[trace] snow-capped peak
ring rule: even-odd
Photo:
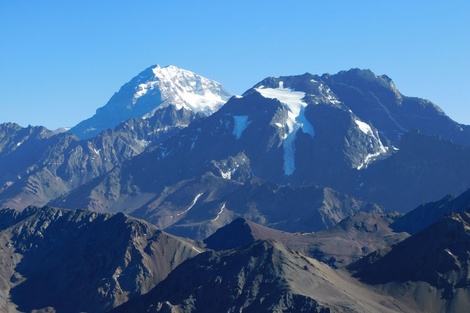
[[[201,112],[209,115],[218,110],[231,96],[222,86],[221,84],[186,70],[173,66],[161,67],[157,65],[151,68],[152,76],[143,78],[142,82],[136,86],[134,95],[132,101],[134,105],[142,98],[146,96],[153,95],[158,91],[161,95],[161,104],[157,107],[164,107],[171,104],[175,105],[179,109],[183,108],[197,112]],[[153,114],[154,110],[148,114]]]
[[[81,122],[70,130],[80,138],[91,138],[106,129],[115,127],[122,122],[131,118],[140,117],[146,118],[154,115],[157,110],[173,104],[178,110],[184,108],[193,112],[209,115],[217,111],[232,95],[224,89],[221,84],[186,70],[173,66],[161,67],[157,65],[147,68],[121,87],[103,107],[99,108],[94,116]]]

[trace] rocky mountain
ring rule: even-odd
[[[206,252],[183,263],[171,273],[167,278],[148,293],[124,304],[110,312],[272,312],[413,312],[404,304],[398,303],[391,298],[383,296],[345,275],[332,269],[326,265],[295,252],[274,241],[258,241],[240,248],[219,252]]]
[[[158,66],[147,69],[122,87],[96,115],[73,128],[67,133],[61,131],[52,132],[42,127],[28,127],[24,129],[17,125],[10,123],[0,125],[0,207],[22,209],[30,205],[41,206],[107,172],[116,166],[139,154],[148,146],[156,145],[175,134],[196,119],[216,111],[230,96],[220,84],[190,72],[171,66],[163,68]],[[73,133],[86,140],[80,140]]]
[[[196,114],[183,108],[178,110],[175,106],[170,105],[157,111],[158,113],[146,119],[138,118],[131,119],[119,125],[113,130],[107,130],[97,136],[87,140],[80,140],[74,135],[67,133],[54,133],[42,127],[34,127],[22,128],[15,124],[0,124],[0,169],[2,174],[0,178],[0,207],[7,208],[14,208],[20,210],[30,205],[40,206],[106,173],[118,165],[142,152],[149,146],[155,145],[178,132],[196,118]]]
[[[447,195],[458,195],[470,188],[470,164],[466,161],[470,156],[470,146],[455,144],[448,140],[441,137],[429,136],[415,131],[411,131],[401,137],[400,150],[385,160],[372,164],[367,171],[360,172],[355,185],[356,191],[349,190],[349,193],[363,199],[380,204],[389,209],[403,212],[407,212],[426,202],[436,201]]]
[[[405,96],[399,92],[392,79],[385,75],[378,76],[369,70],[352,69],[347,71],[342,71],[334,75],[325,74],[321,76],[337,97],[342,101],[362,120],[372,124],[383,134],[396,145],[398,145],[401,135],[411,130],[415,130],[427,135],[439,136],[460,144],[470,144],[470,127],[451,120],[439,107],[428,100]]]
[[[470,295],[468,290],[469,280],[470,230],[470,211],[466,210],[442,218],[437,222],[408,238],[390,249],[375,252],[363,259],[351,265],[350,269],[356,272],[356,276],[368,284],[382,285],[383,290],[400,298],[413,297],[417,305],[428,312],[464,312],[470,303]]]
[[[95,181],[53,202],[55,206],[74,208],[86,207],[94,211],[121,211],[149,221],[175,235],[202,240],[237,217],[244,217],[266,226],[285,231],[313,232],[331,227],[346,217],[360,210],[367,210],[377,206],[340,193],[328,188],[312,186],[281,186],[255,178],[241,182],[217,176],[210,172],[196,177],[173,182],[171,176],[148,176],[147,167],[143,176],[134,175],[133,179],[147,179],[153,177],[158,177],[165,180],[163,189],[152,189],[163,182],[156,181],[141,184],[129,183],[126,188],[137,188],[125,190],[118,173],[123,169],[117,168],[110,173],[117,175],[107,175],[106,180],[97,185]],[[94,190],[104,190],[110,187],[114,196],[111,200],[119,200],[115,203],[111,202],[104,191],[96,194]],[[83,197],[83,193],[92,193],[94,197]],[[140,165],[151,164],[151,157],[147,163],[141,160]],[[146,186],[145,190],[135,186]],[[90,186],[93,190],[84,190]]]
[[[231,98],[221,109],[206,118],[196,120],[178,134],[156,145],[97,179],[50,203],[58,207],[83,208],[105,212],[125,212],[151,221],[180,235],[204,238],[239,215],[265,225],[294,225],[290,219],[281,214],[278,218],[269,220],[255,207],[241,203],[231,209],[225,200],[236,190],[241,190],[254,177],[278,185],[271,189],[314,189],[320,186],[332,188],[336,194],[382,205],[386,208],[406,212],[424,202],[434,201],[449,193],[457,194],[470,187],[470,169],[467,161],[470,147],[452,142],[465,142],[465,127],[452,121],[432,102],[402,96],[388,77],[375,75],[368,70],[352,70],[334,75],[319,76],[308,74],[265,79],[240,96]],[[331,226],[358,210],[350,207],[336,216],[334,211],[308,219],[309,226],[276,227],[288,231],[315,231]],[[298,212],[308,212],[301,208],[306,199],[298,196]],[[364,108],[359,109],[358,97],[363,94]],[[275,215],[284,210],[274,208]],[[432,125],[441,125],[432,132]],[[441,137],[432,137],[436,131]],[[307,221],[303,216],[297,221]]]
[[[120,88],[118,92],[113,95],[107,104],[97,110],[95,115],[73,127],[70,131],[82,139],[91,138],[108,129],[113,129],[121,123],[135,117],[150,117],[159,109],[174,105],[178,110],[183,109],[204,115],[209,115],[218,110],[231,96],[220,84],[189,71],[173,66],[162,67],[155,65],[146,69]]]
[[[48,207],[40,208],[29,207],[21,212],[6,209],[0,210],[0,295],[2,312],[104,312],[134,297],[147,292],[159,283],[181,262],[198,254],[203,250],[190,243],[162,232],[152,225],[143,221],[130,218],[122,214],[102,214],[78,210],[61,210]]]
[[[0,226],[0,311],[15,312],[103,312],[108,310],[146,312],[244,311],[341,312],[461,312],[470,305],[467,287],[470,168],[470,127],[453,122],[439,107],[427,100],[402,95],[389,77],[357,69],[319,76],[310,74],[266,78],[239,96],[230,97],[220,84],[176,67],[151,66],[122,87],[95,115],[67,132],[53,132],[41,127],[23,127],[10,123],[0,125],[0,208]],[[64,209],[26,207],[31,204],[56,206]],[[205,248],[174,236],[190,237]],[[345,267],[357,276],[352,278]]]

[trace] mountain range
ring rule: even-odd
[[[95,115],[64,132],[54,132],[39,126],[22,127],[13,123],[0,124],[0,228],[2,270],[0,299],[5,311],[104,312],[108,310],[150,312],[197,312],[216,308],[220,311],[365,312],[458,312],[470,302],[466,290],[468,216],[470,179],[470,126],[456,123],[431,101],[402,95],[388,75],[377,75],[369,70],[352,69],[334,74],[267,77],[241,95],[230,95],[221,84],[175,66],[151,66],[123,85]]]

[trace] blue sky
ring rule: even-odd
[[[0,122],[15,122],[21,125],[43,125],[51,129],[63,126],[72,126],[94,114],[119,88],[142,70],[154,64],[175,65],[221,82],[231,93],[242,93],[267,76],[291,75],[309,72],[314,74],[333,73],[355,67],[368,68],[376,73],[389,75],[403,94],[429,99],[440,106],[452,118],[461,123],[470,124],[470,103],[468,93],[470,82],[470,1],[379,1],[375,0],[345,1],[249,1],[245,0],[231,1],[108,1],[22,1],[0,0]]]

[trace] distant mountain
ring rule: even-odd
[[[367,255],[373,251],[381,249],[385,249],[398,243],[409,237],[408,233],[394,231],[390,226],[400,215],[396,213],[385,213],[376,209],[368,211],[360,211],[344,219],[333,227],[328,229],[311,234],[303,234],[297,242],[287,243],[290,248],[297,250],[302,251],[309,256],[326,263],[335,268],[343,268]]]
[[[380,284],[389,293],[402,298],[413,297],[417,306],[428,312],[462,312],[468,309],[470,298],[468,287],[470,283],[469,277],[470,233],[470,210],[465,211],[441,218],[438,222],[408,238],[390,249],[375,252],[353,264],[350,267],[362,281],[376,285]]]
[[[173,104],[178,110],[184,109],[197,114],[209,115],[218,110],[231,96],[220,84],[189,71],[172,66],[162,67],[157,65],[149,67],[120,88],[118,92],[113,95],[107,104],[97,110],[95,115],[71,128],[70,132],[75,134],[82,139],[91,138],[108,129],[112,129],[121,123],[129,119],[139,117],[149,117],[154,115],[155,111]]]
[[[111,116],[111,108],[136,112],[147,103],[152,109],[141,117],[132,118],[92,138],[81,140],[70,133],[53,133],[44,128],[23,128],[13,124],[1,124],[0,153],[0,206],[21,210],[29,205],[51,205],[64,208],[87,209],[99,212],[124,212],[151,222],[172,233],[202,240],[237,217],[244,217],[262,225],[290,232],[310,232],[330,228],[343,219],[376,203],[386,209],[407,212],[422,203],[437,200],[447,194],[459,194],[470,187],[470,147],[466,144],[467,128],[451,120],[436,106],[429,101],[403,96],[387,76],[378,76],[367,70],[354,69],[333,75],[303,75],[266,78],[241,96],[232,97],[219,109],[223,102],[215,101],[219,85],[175,67],[151,67],[125,85],[94,118]],[[169,102],[161,101],[162,87],[166,93]],[[200,112],[208,114],[217,109],[212,115],[202,118]]]
[[[198,254],[202,249],[196,247],[192,244],[162,232],[151,224],[130,218],[121,214],[112,215],[76,210],[61,210],[47,207],[41,208],[30,207],[20,213],[12,210],[0,210],[0,264],[0,284],[1,288],[0,297],[0,307],[3,312],[31,312],[37,310],[45,312],[104,312],[132,298],[147,292],[165,278],[169,272],[185,260]]]
[[[332,75],[303,75],[266,78],[241,96],[233,97],[218,111],[204,119],[196,119],[175,136],[161,142],[104,175],[51,203],[60,207],[83,208],[106,212],[122,211],[144,218],[181,235],[204,238],[236,217],[232,212],[240,210],[223,205],[233,190],[241,190],[253,176],[279,186],[281,190],[328,187],[338,193],[382,205],[386,208],[406,212],[424,202],[433,201],[449,193],[459,193],[470,187],[469,146],[455,142],[465,143],[468,137],[467,128],[451,120],[435,105],[428,101],[401,95],[388,77],[378,76],[367,70],[352,70]],[[356,211],[339,205],[341,213],[331,219],[336,214],[334,210],[310,220],[310,231],[333,226],[338,221]],[[277,228],[289,231],[309,231],[306,227],[301,226],[306,211],[297,203],[302,218],[296,217],[299,223],[293,224],[291,219],[277,220]],[[245,206],[246,217],[267,226],[275,221],[249,206]],[[293,226],[282,229],[282,223]],[[218,216],[216,223],[207,223]],[[271,211],[278,214],[282,208]],[[218,177],[209,178],[208,173]]]
[[[221,252],[206,252],[183,263],[177,268],[161,283],[148,293],[132,300],[111,311],[116,312],[261,312],[316,312],[320,313],[333,312],[413,312],[404,305],[382,296],[365,286],[335,271],[326,265],[286,248],[277,241],[258,241],[240,248]]]
[[[288,85],[289,77],[281,88],[257,87],[244,94],[242,98],[232,98],[217,112],[203,120],[195,121],[178,136],[164,142],[159,147],[148,152],[109,174],[120,180],[119,185],[134,185],[141,190],[150,188],[158,194],[167,186],[187,178],[205,174],[209,165],[216,175],[230,179],[243,172],[241,180],[253,175],[282,184],[290,182],[327,185],[337,177],[343,177],[345,183],[352,179],[354,171],[364,168],[376,158],[386,157],[392,149],[382,143],[377,131],[360,120],[335,98],[323,84],[311,83],[318,96],[305,97],[305,92],[296,93],[289,91],[298,86],[293,83],[314,80],[311,75],[293,78],[292,86]],[[293,93],[295,100],[286,104],[271,96],[272,90],[288,98]],[[316,105],[315,101],[323,99],[329,102]],[[307,122],[315,126],[315,133],[307,126]],[[133,182],[126,181],[131,174]],[[313,124],[309,122],[310,115],[314,120]],[[304,96],[310,104],[303,103]],[[107,207],[114,206],[112,201]]]

